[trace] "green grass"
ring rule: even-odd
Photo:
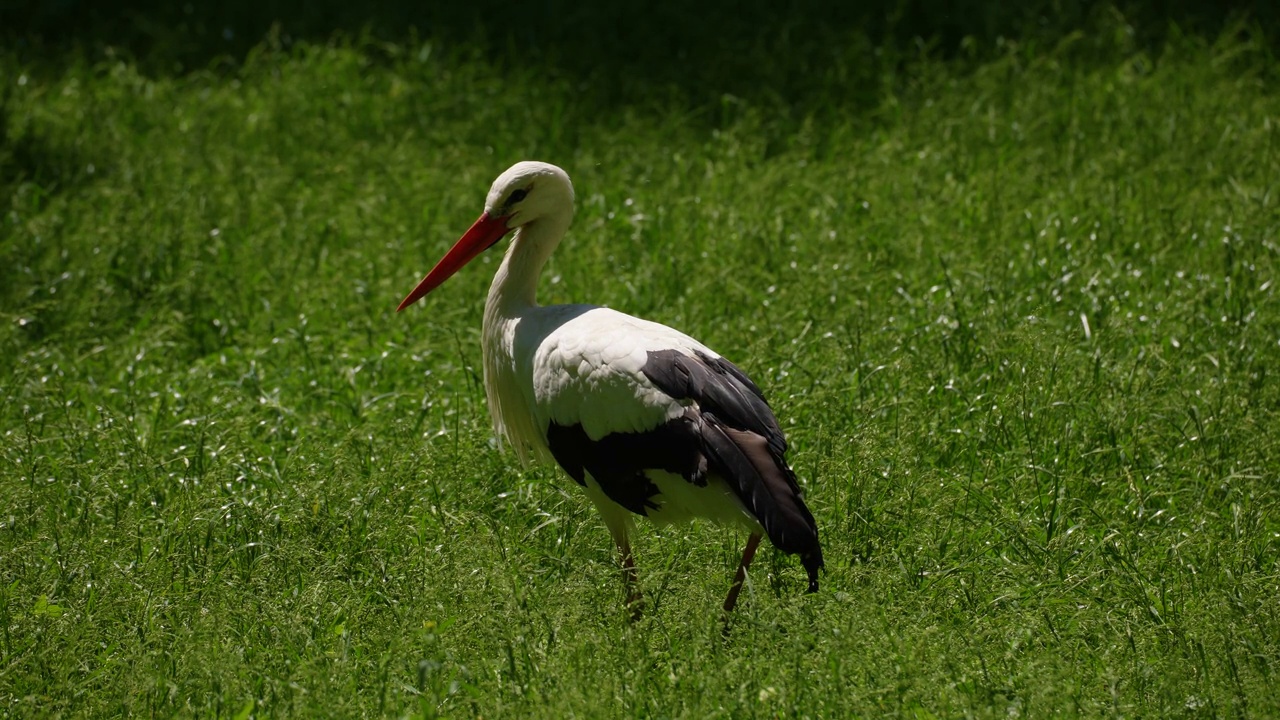
[[[867,70],[866,45],[834,49],[801,95],[692,93],[662,83],[603,92],[609,73],[556,72],[552,59],[514,67],[445,39],[263,42],[247,56],[180,73],[147,73],[136,60],[99,50],[51,64],[3,50],[0,253],[0,709],[6,715],[285,715],[813,717],[1280,716],[1280,508],[1279,95],[1267,40],[1236,25],[1218,37],[1174,32],[1156,48],[1136,44],[1124,19],[1111,15],[1052,44],[976,41],[955,57],[910,49]],[[395,315],[394,306],[478,213],[491,178],[523,157],[553,161],[569,169],[579,191],[576,223],[543,281],[543,302],[598,302],[681,327],[735,360],[764,386],[784,424],[827,550],[823,592],[808,596],[795,558],[762,552],[727,640],[717,612],[744,537],[708,525],[641,534],[636,549],[651,612],[635,626],[626,621],[613,546],[591,507],[554,468],[521,469],[493,443],[478,373],[481,305],[496,258],[478,261],[414,311]]]

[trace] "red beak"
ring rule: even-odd
[[[469,262],[504,236],[508,231],[505,217],[494,217],[485,211],[436,265],[403,300],[397,308],[397,312],[402,311],[438,287]]]

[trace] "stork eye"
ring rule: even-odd
[[[528,190],[523,188],[513,191],[508,200],[508,205],[520,202],[528,195]]]

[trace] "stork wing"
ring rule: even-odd
[[[785,461],[786,440],[760,389],[739,368],[696,341],[668,327],[596,307],[576,314],[540,331],[542,339],[531,361],[534,414],[557,461],[580,484],[588,471],[613,501],[637,514],[648,514],[656,490],[643,471],[664,470],[705,485],[707,472],[721,476],[779,549],[800,555],[810,575],[810,589],[816,589],[816,573],[822,562],[816,524],[804,503],[794,474]]]
[[[794,473],[785,460],[786,442],[777,421],[759,389],[741,370],[724,358],[696,351],[691,356],[672,351],[651,352],[644,372],[659,388],[676,398],[692,400],[702,421],[697,428],[701,447],[711,470],[725,479],[746,507],[761,523],[773,544],[786,552],[799,553],[810,575],[811,590],[816,590],[816,570],[822,563],[816,523],[804,502]]]

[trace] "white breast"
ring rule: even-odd
[[[677,349],[690,355],[696,350],[717,358],[717,354],[689,337],[670,328],[605,308],[585,305],[534,307],[517,317],[486,324],[484,335],[484,368],[488,400],[497,433],[509,442],[521,460],[550,459],[545,432],[550,421],[563,425],[581,424],[588,436],[595,440],[614,432],[642,432],[681,414],[684,404],[656,388],[641,372],[651,350]]]

